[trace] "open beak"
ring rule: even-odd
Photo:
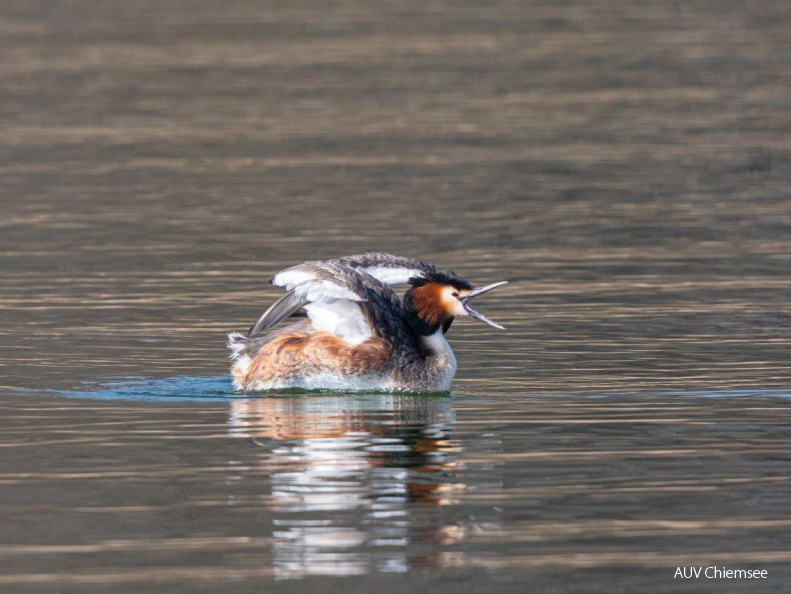
[[[460,300],[464,308],[470,317],[477,319],[489,325],[499,329],[505,329],[504,327],[489,319],[472,308],[470,301],[475,297],[492,290],[507,283],[509,281],[502,281],[472,290],[468,295],[460,298]]]

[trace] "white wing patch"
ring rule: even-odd
[[[356,303],[346,300],[329,300],[307,304],[305,308],[313,326],[318,331],[325,331],[337,336],[351,346],[356,346],[373,336],[373,332]]]
[[[403,267],[398,268],[388,267],[381,265],[358,268],[383,283],[389,285],[406,283],[411,277],[421,277],[424,275],[422,271],[416,269]]]
[[[309,282],[297,287],[294,292],[296,296],[309,302],[326,302],[330,300],[340,299],[354,301],[361,301],[364,299],[347,288],[329,281],[322,282]]]
[[[315,274],[308,271],[291,269],[287,269],[279,273],[272,278],[272,284],[279,286],[284,286],[287,290],[291,290],[296,286],[310,281],[315,279]]]

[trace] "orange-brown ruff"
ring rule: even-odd
[[[370,253],[324,261],[307,262],[280,272],[271,279],[272,284],[286,287],[287,293],[267,310],[245,336],[235,333],[229,336],[229,346],[233,351],[232,377],[236,388],[245,391],[290,388],[354,390],[415,390],[426,391],[449,390],[456,368],[456,360],[444,336],[456,316],[470,316],[500,328],[473,309],[468,301],[502,283],[477,289],[451,271],[441,272],[426,262],[384,254]],[[308,317],[261,337],[255,335],[293,316]],[[411,286],[401,301],[388,285],[408,282]]]

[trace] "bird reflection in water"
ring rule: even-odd
[[[282,579],[316,575],[355,575],[379,572],[406,572],[416,560],[412,546],[422,543],[448,543],[463,537],[464,530],[455,525],[441,525],[439,513],[422,513],[428,503],[432,506],[453,504],[465,486],[454,480],[457,446],[450,437],[455,417],[450,396],[386,395],[366,395],[278,397],[233,401],[229,425],[232,436],[249,438],[262,449],[255,463],[268,474],[272,492],[266,503],[274,515],[272,563],[276,576]]]

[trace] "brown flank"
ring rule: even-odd
[[[341,339],[327,332],[311,333],[291,333],[278,336],[264,346],[251,362],[245,373],[240,370],[234,370],[234,378],[246,389],[250,389],[260,382],[270,382],[276,379],[287,379],[324,371],[332,371],[346,375],[355,375],[375,372],[381,368],[388,359],[391,349],[390,343],[382,338],[373,337],[354,347],[350,347]]]

